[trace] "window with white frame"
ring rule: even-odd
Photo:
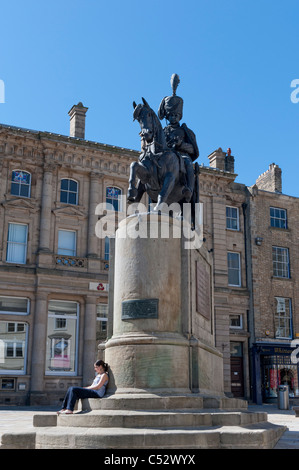
[[[64,374],[71,375],[76,375],[77,371],[78,341],[79,303],[71,301],[50,300],[48,306],[47,342],[46,347],[46,375],[60,375]]]
[[[227,253],[228,273],[228,285],[232,286],[236,286],[240,287],[241,286],[241,282],[240,261],[240,254],[235,252],[229,252]]]
[[[64,178],[65,179],[61,179],[60,202],[69,204],[78,205],[78,182],[72,179]]]
[[[17,375],[26,373],[26,362],[28,338],[28,324],[23,322],[15,321],[0,321],[0,373]]]
[[[25,331],[25,325],[24,323],[14,322],[8,322],[7,325],[7,332],[21,332]]]
[[[105,339],[107,334],[108,311],[108,305],[109,304],[101,303],[97,305],[97,320],[96,335],[97,341]]]
[[[275,338],[292,338],[292,318],[291,299],[282,297],[275,297],[275,309],[274,313],[275,333]]]
[[[57,254],[61,255],[72,256],[76,256],[76,231],[66,230],[58,230],[58,245]]]
[[[23,347],[23,343],[19,341],[13,341],[15,342],[7,341],[6,344],[6,358],[23,358],[24,356]]]
[[[240,314],[233,314],[229,316],[230,324],[230,328],[237,329],[242,329],[243,327],[243,316]]]
[[[111,204],[116,212],[119,211],[121,211],[121,196],[122,192],[121,189],[120,189],[116,187],[107,187],[106,190],[106,202],[107,204]]]
[[[14,170],[13,172],[12,170],[11,190],[11,194],[13,195],[30,198],[31,186],[31,174],[28,172],[20,170]]]
[[[9,223],[8,227],[7,246],[6,261],[10,263],[22,264],[26,264],[27,246],[27,242],[28,226],[24,224],[13,223]]]
[[[0,314],[24,315],[28,315],[30,310],[30,302],[28,298],[16,297],[0,296]]]
[[[232,230],[239,230],[239,210],[237,207],[227,206],[226,209],[226,228]]]
[[[55,330],[63,330],[67,329],[67,320],[64,318],[55,318]]]
[[[276,277],[286,278],[290,278],[289,254],[289,252],[288,248],[282,247],[273,246],[272,249],[273,271],[273,276]]]
[[[284,209],[282,209],[274,207],[270,207],[270,226],[280,228],[287,229],[287,211]]]

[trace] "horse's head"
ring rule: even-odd
[[[134,110],[133,115],[134,121],[135,119],[139,122],[141,129],[140,136],[148,143],[152,143],[154,136],[154,132],[153,111],[148,104],[144,98],[142,98],[143,104],[137,104],[133,101],[133,106]]]
[[[139,122],[141,129],[140,136],[148,144],[152,143],[154,140],[159,143],[165,148],[166,143],[162,127],[160,122],[156,114],[150,107],[146,100],[142,97],[143,104],[137,104],[133,101],[133,106],[134,110],[133,115],[134,121],[135,119]]]

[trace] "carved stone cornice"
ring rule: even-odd
[[[19,197],[13,198],[7,198],[5,201],[1,202],[1,206],[3,206],[6,210],[11,209],[15,211],[16,209],[19,210],[29,211],[30,213],[34,213],[38,211],[39,211],[39,205],[34,199],[18,198]]]
[[[83,219],[87,218],[87,210],[84,211],[84,208],[80,208],[80,209],[76,206],[67,205],[63,207],[61,206],[60,206],[54,209],[52,209],[52,213],[58,218],[63,218],[68,217],[72,218]]]

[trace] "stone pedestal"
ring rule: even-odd
[[[142,215],[129,217],[121,222],[116,234],[115,247],[115,258],[113,316],[113,337],[106,343],[105,359],[109,364],[112,376],[109,391],[114,390],[118,393],[151,391],[173,393],[188,393],[189,389],[189,372],[188,368],[189,346],[188,340],[182,335],[180,277],[181,267],[181,239],[173,237],[172,228],[180,229],[181,222],[163,215],[141,214]],[[166,233],[170,228],[170,238],[162,238],[161,234],[154,238],[150,238],[150,231]],[[141,237],[135,238],[138,233]]]
[[[123,394],[130,393],[154,393],[168,395],[198,393],[202,388],[205,393],[221,395],[223,391],[222,355],[214,348],[214,335],[212,293],[212,272],[211,261],[205,253],[200,253],[200,249],[192,250],[184,248],[182,221],[164,214],[146,213],[128,217],[121,222],[116,233],[114,261],[113,294],[109,296],[113,301],[113,330],[112,335],[105,345],[105,361],[109,364],[110,370],[109,393]],[[200,292],[202,301],[198,303],[196,290],[202,287],[209,292]],[[196,281],[199,272],[205,281],[203,286]],[[202,268],[198,269],[198,262]]]

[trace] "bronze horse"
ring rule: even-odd
[[[183,204],[188,202],[184,199],[183,191],[185,187],[184,179],[184,175],[180,170],[180,164],[179,157],[173,149],[168,148],[162,126],[156,114],[150,107],[144,98],[142,98],[143,104],[137,104],[133,102],[134,113],[133,118],[139,122],[141,129],[140,135],[142,151],[138,161],[133,162],[130,166],[130,172],[128,193],[127,198],[130,203],[134,202],[139,203],[145,191],[149,195],[151,202],[155,203],[154,211],[159,211],[163,203],[170,205],[173,203],[179,203],[183,213]],[[199,201],[198,181],[199,167],[196,162],[194,166],[195,178],[195,183],[191,201],[192,208],[194,213],[194,203]],[[138,180],[136,185],[136,177]]]

